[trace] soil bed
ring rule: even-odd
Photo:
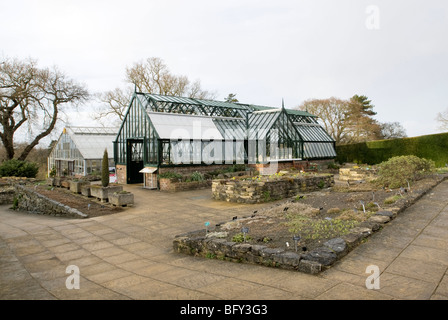
[[[35,189],[35,191],[51,199],[78,210],[83,213],[87,214],[89,217],[93,217],[100,216],[117,213],[123,211],[123,208],[119,207],[115,207],[107,203],[102,203],[98,201],[93,198],[89,198],[81,195],[75,194],[67,189],[54,187],[52,189],[47,186],[42,185],[38,185]]]
[[[292,236],[300,236],[300,240],[297,245],[298,253],[312,250],[319,247],[328,240],[348,234],[350,230],[366,220],[378,211],[391,211],[396,214],[413,204],[422,195],[426,193],[443,180],[445,176],[435,174],[414,182],[409,189],[381,189],[368,182],[348,186],[345,182],[338,181],[334,187],[304,194],[300,194],[293,198],[277,201],[267,205],[262,209],[247,212],[247,214],[230,221],[219,223],[213,228],[209,228],[209,233],[230,242],[242,242],[261,245],[273,248],[279,248],[289,251],[295,251],[295,242]],[[204,230],[200,230],[188,234],[192,237],[204,235]],[[242,228],[246,228],[246,234],[242,233]]]

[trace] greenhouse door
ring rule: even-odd
[[[143,140],[137,140],[133,139],[131,140],[127,140],[127,184],[143,183],[143,174],[139,172],[143,167]]]

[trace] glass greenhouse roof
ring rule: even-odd
[[[199,116],[193,115],[173,114],[161,112],[147,112],[148,115],[160,139],[181,139],[204,140],[209,140],[213,139],[222,141],[223,137],[213,121],[213,117]]]
[[[70,137],[84,159],[102,159],[104,151],[106,148],[110,158],[113,154],[113,142],[118,132],[118,128],[85,127],[84,127],[67,127],[66,132]]]

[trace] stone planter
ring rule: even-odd
[[[61,180],[60,185],[62,187],[69,189],[70,187],[70,181],[65,179],[63,180]]]
[[[92,198],[93,197],[94,197],[103,202],[107,202],[109,197],[109,194],[111,194],[115,192],[119,192],[123,190],[123,186],[113,186],[103,187],[100,185],[91,185],[90,190]]]
[[[116,206],[132,206],[134,203],[134,196],[132,193],[128,192],[114,192],[110,194],[109,195],[109,203],[110,203]]]
[[[80,194],[82,186],[87,184],[88,186],[90,183],[90,182],[80,180],[82,181],[70,181],[70,191],[74,192],[75,193]]]
[[[91,197],[91,189],[90,182],[89,184],[85,184],[81,186],[81,193],[82,195],[87,197]]]
[[[63,182],[67,179],[64,177],[55,177],[53,181],[53,185],[57,187],[62,187]]]
[[[55,178],[53,177],[49,178],[47,178],[47,185],[51,186],[55,186]]]

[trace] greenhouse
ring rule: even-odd
[[[118,132],[118,128],[95,127],[68,127],[64,129],[57,142],[52,149],[48,158],[48,170],[55,172],[56,176],[84,176],[101,172],[102,160],[104,154],[104,150],[108,150],[109,163],[109,167],[114,168],[113,153],[113,142]]]
[[[322,159],[332,159],[336,156],[334,141],[318,123],[315,116],[305,111],[269,107],[244,104],[142,93],[135,92],[114,143],[114,158],[117,169],[118,183],[141,183],[145,179],[152,181],[160,168],[182,169],[187,167],[202,171],[220,165],[268,163],[278,161],[298,161]]]

